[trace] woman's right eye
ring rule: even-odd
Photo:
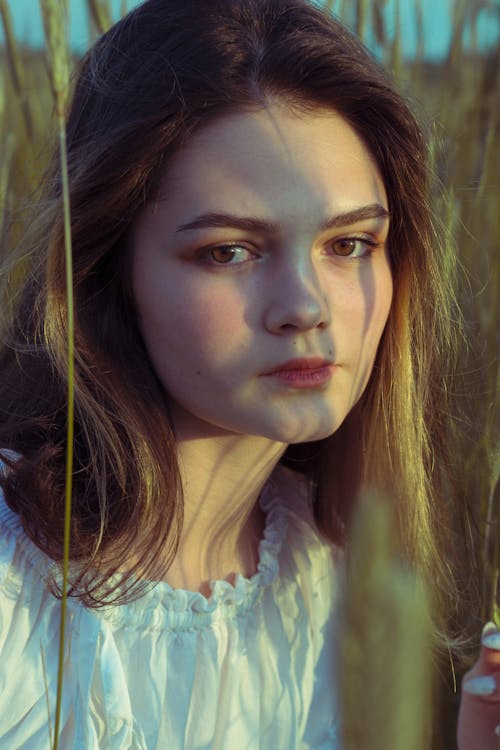
[[[255,256],[251,251],[246,248],[239,245],[219,245],[207,249],[206,256],[211,263],[215,265],[236,265],[246,262]]]

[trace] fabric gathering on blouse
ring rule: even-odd
[[[250,579],[237,575],[234,585],[224,580],[211,581],[211,595],[171,588],[165,581],[157,583],[138,599],[119,605],[90,610],[74,598],[68,599],[66,645],[59,745],[60,750],[340,750],[335,679],[335,602],[338,595],[340,551],[321,536],[314,525],[308,483],[289,470],[279,466],[266,484],[259,500],[266,516],[264,535],[260,543],[258,570]],[[55,710],[61,602],[49,591],[46,581],[55,564],[27,538],[17,514],[8,507],[0,493],[0,750],[49,750]]]

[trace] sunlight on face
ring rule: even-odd
[[[324,111],[300,115],[276,103],[256,112],[235,114],[212,123],[195,135],[169,166],[158,201],[144,209],[133,226],[133,292],[143,338],[155,369],[170,398],[172,418],[177,434],[189,437],[228,434],[256,435],[287,443],[321,439],[335,432],[359,398],[368,380],[392,300],[392,282],[386,244],[389,222],[385,189],[372,157],[352,128],[338,114]]]

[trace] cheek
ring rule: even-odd
[[[358,391],[360,396],[370,378],[382,335],[384,331],[392,304],[393,288],[392,276],[388,267],[380,275],[375,286],[375,292],[372,300],[366,304],[370,314],[362,341],[360,343],[360,367],[358,373]]]
[[[371,318],[368,322],[368,334],[367,338],[371,341],[374,349],[376,350],[387,321],[391,307],[393,295],[393,284],[391,271],[387,268],[380,274],[374,289],[373,299],[369,302],[368,306]]]
[[[228,349],[240,339],[245,326],[243,316],[245,308],[243,302],[237,294],[225,292],[219,294],[207,289],[184,290],[183,299],[177,305],[175,314],[178,332],[190,336],[189,340],[184,339],[184,345],[194,342],[201,351],[212,350],[215,345],[219,349]]]
[[[380,290],[379,295],[377,321],[380,328],[380,335],[382,334],[388,319],[392,304],[394,290],[392,273],[388,261],[380,283]]]
[[[379,345],[388,317],[392,301],[393,285],[389,266],[384,264],[367,270],[349,290],[349,294],[344,297],[343,319],[345,324],[339,338],[344,345],[352,380],[352,390],[350,399],[353,404],[359,399],[369,380]]]
[[[391,308],[393,295],[393,285],[391,273],[389,271],[387,275],[384,279],[384,283],[380,285],[377,298],[375,302],[371,326],[364,343],[364,351],[363,355],[364,364],[363,371],[359,373],[358,388],[359,398],[365,389],[370,379],[373,369],[380,343],[382,335],[385,329]]]
[[[376,350],[387,320],[391,305],[393,291],[392,276],[388,266],[384,265],[377,267],[368,267],[361,272],[358,278],[344,287],[342,296],[338,301],[337,309],[342,315],[344,333],[343,338],[348,346],[360,348],[368,354]]]
[[[181,369],[189,368],[189,361],[198,368],[207,363],[226,362],[231,359],[232,354],[240,348],[244,338],[245,324],[243,319],[245,307],[244,302],[239,295],[218,289],[217,285],[208,282],[204,284],[187,284],[181,279],[177,279],[177,283],[169,284],[167,288],[156,289],[149,287],[149,294],[142,295],[138,305],[142,331],[153,360],[168,360],[171,368],[173,361]]]

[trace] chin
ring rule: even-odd
[[[266,431],[266,437],[279,442],[285,443],[289,445],[299,444],[323,440],[333,435],[342,424],[343,419],[340,420],[330,421],[326,424],[308,425],[276,425],[274,429]]]
[[[292,445],[317,442],[328,438],[332,436],[336,431],[340,425],[339,425],[327,430],[304,434],[299,437],[294,437],[288,440],[282,440],[289,445]]]

